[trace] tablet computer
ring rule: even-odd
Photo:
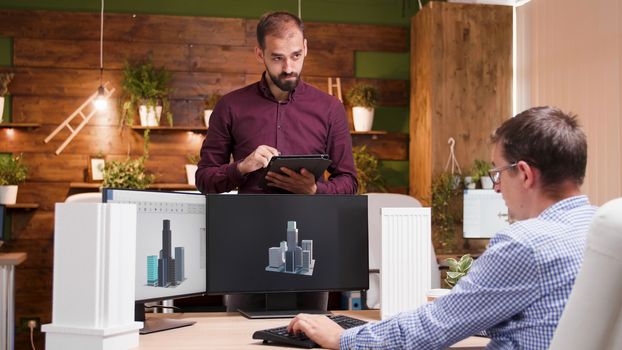
[[[301,169],[303,168],[311,172],[315,177],[316,181],[322,176],[324,172],[332,162],[329,158],[327,154],[313,154],[309,155],[287,155],[273,156],[267,167],[264,170],[260,182],[260,186],[264,188],[268,187],[265,178],[266,174],[270,171],[281,174],[285,174],[279,169],[285,167],[294,171],[300,173]]]

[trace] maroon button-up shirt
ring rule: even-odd
[[[261,145],[267,145],[275,148],[283,155],[328,154],[332,162],[328,169],[330,175],[327,181],[318,178],[316,194],[354,194],[357,190],[356,170],[353,159],[351,138],[344,108],[339,100],[307,84],[301,80],[295,90],[290,93],[288,101],[278,102],[270,91],[264,76],[260,81],[225,95],[216,106],[210,119],[210,128],[201,148],[201,157],[196,174],[196,186],[203,193],[219,193],[231,191],[237,188],[240,193],[271,193],[272,190],[265,190],[258,185],[264,168],[242,176],[236,165]],[[229,162],[231,153],[235,162]]]

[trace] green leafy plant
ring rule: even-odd
[[[461,222],[461,210],[458,206],[462,192],[462,188],[456,184],[456,176],[445,171],[433,179],[432,186],[432,198],[431,202],[432,214],[432,223],[437,235],[438,240],[442,248],[452,250],[455,246],[455,233],[456,225]]]
[[[215,94],[208,95],[205,97],[204,102],[204,109],[207,110],[213,110],[215,107],[217,103],[222,97],[219,93],[213,93]]]
[[[0,157],[0,186],[18,185],[26,181],[27,174],[28,170],[26,166],[22,163],[22,156],[14,156],[10,155],[6,156]]]
[[[200,159],[200,156],[196,154],[188,154],[187,157],[187,164],[192,164],[197,165]]]
[[[8,86],[12,80],[15,74],[11,73],[0,73],[0,97],[9,95],[10,94],[8,88]],[[0,113],[2,112],[1,110]]]
[[[475,159],[471,172],[472,181],[476,183],[483,177],[488,176],[488,172],[492,167],[491,163],[487,161],[477,159],[476,161]]]
[[[367,149],[365,145],[353,147],[353,153],[354,161],[357,171],[358,189],[358,193],[365,193],[375,191],[386,192],[384,181],[379,172],[379,163],[376,157],[373,156]]]
[[[378,98],[379,94],[378,89],[374,86],[367,84],[356,84],[346,93],[346,98],[351,106],[359,106],[369,108],[373,108],[377,107]]]
[[[451,287],[455,286],[459,280],[461,278],[467,274],[471,267],[473,263],[473,259],[470,254],[465,254],[458,260],[452,258],[444,259],[445,263],[449,265],[449,270],[445,279],[445,282]]]
[[[140,189],[144,189],[150,185],[154,180],[154,176],[146,173],[144,164],[146,160],[144,156],[139,158],[133,159],[129,158],[124,161],[106,161],[103,170],[103,187],[110,188]]]
[[[171,79],[171,74],[163,68],[158,69],[154,65],[150,57],[145,60],[133,63],[126,62],[124,68],[122,86],[123,91],[122,102],[121,122],[131,126],[137,113],[138,105],[146,105],[148,109],[151,108],[155,109],[160,101],[163,107],[161,112],[165,115],[170,126],[174,125],[170,110],[170,103],[168,96],[172,90],[168,85]]]

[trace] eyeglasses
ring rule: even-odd
[[[490,178],[495,185],[498,185],[500,182],[500,174],[501,172],[509,169],[514,167],[518,164],[516,161],[515,163],[505,166],[497,168],[492,169],[488,171],[488,174]]]

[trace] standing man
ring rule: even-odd
[[[401,313],[389,319],[345,331],[325,317],[300,314],[288,325],[291,331],[304,333],[323,347],[335,349],[385,348],[390,349],[444,349],[460,340],[483,331],[491,338],[488,349],[547,349],[569,296],[582,262],[588,228],[595,210],[581,193],[580,188],[584,178],[587,159],[586,137],[579,128],[575,117],[552,107],[539,107],[527,110],[504,122],[496,131],[492,139],[494,146],[492,157],[495,168],[488,172],[495,185],[495,190],[501,193],[510,213],[517,222],[496,234],[491,240],[486,251],[474,263],[470,272],[460,280],[451,293],[413,311]]]
[[[257,46],[255,52],[257,60],[265,65],[265,70],[260,81],[225,95],[216,106],[210,120],[210,128],[201,150],[201,157],[196,174],[196,186],[203,193],[221,193],[237,189],[241,193],[279,193],[288,192],[300,194],[356,194],[358,185],[352,150],[351,138],[344,108],[339,100],[305,83],[300,77],[307,51],[307,41],[304,37],[304,25],[298,17],[285,12],[274,12],[263,15],[257,26]],[[323,178],[315,179],[312,173],[304,169],[298,173],[286,168],[281,168],[285,175],[269,172],[265,178],[269,188],[265,190],[259,186],[264,169],[272,157],[280,154],[286,155],[328,154],[332,162],[328,169],[330,176],[326,182]],[[235,311],[240,308],[257,309],[265,307],[265,294],[227,295],[227,311]],[[299,310],[327,310],[328,292],[296,293]]]
[[[201,157],[196,175],[196,186],[202,193],[221,193],[237,189],[241,193],[281,193],[285,191],[300,194],[354,194],[357,190],[356,172],[353,159],[350,133],[343,105],[335,98],[305,83],[300,77],[307,51],[307,41],[304,37],[304,25],[298,17],[285,12],[274,12],[263,15],[257,26],[257,45],[255,52],[257,60],[265,65],[265,70],[260,81],[225,95],[216,106],[210,120],[210,128],[201,150]],[[272,156],[279,155],[328,154],[332,162],[328,169],[330,176],[328,180],[314,178],[312,173],[304,169],[299,173],[283,168],[285,175],[269,172],[266,177],[270,189],[266,191],[259,187],[263,169],[267,166]],[[234,161],[230,164],[230,154]]]

